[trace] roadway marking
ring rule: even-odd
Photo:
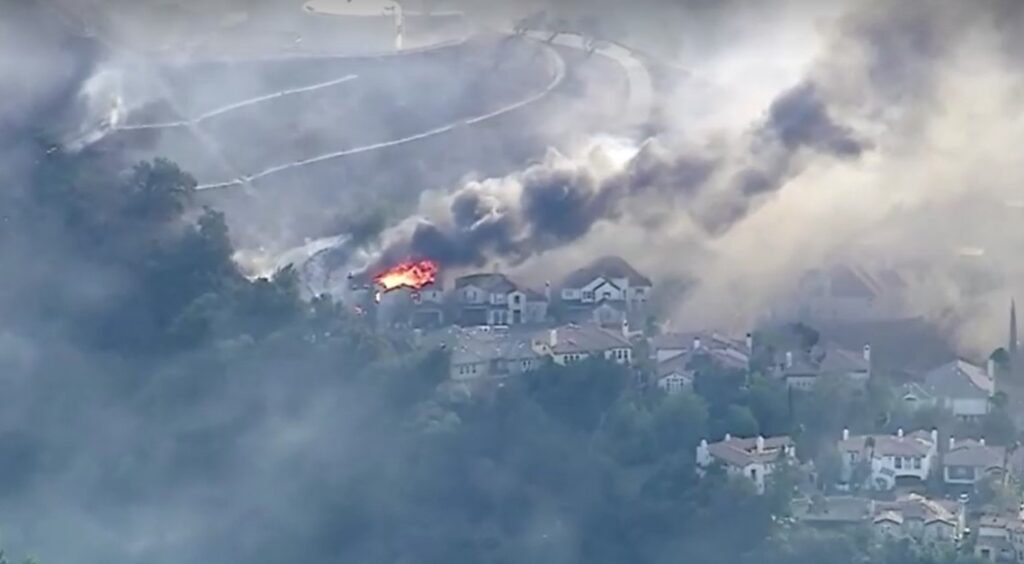
[[[483,115],[470,118],[463,118],[423,132],[397,139],[328,153],[297,161],[271,167],[257,173],[224,182],[198,185],[195,190],[205,190],[225,188],[240,185],[291,169],[371,151],[398,146],[427,138],[454,130],[459,127],[474,125],[510,113],[540,100],[545,97],[564,80],[566,72],[566,64],[563,58],[549,46],[542,45],[550,63],[554,65],[554,76],[547,86],[542,90],[524,99]]]
[[[201,122],[238,109],[283,97],[330,87],[357,79],[357,75],[350,74],[340,78],[307,86],[288,89],[244,100],[215,109],[188,120],[150,124],[123,125],[116,127],[114,131],[125,131],[159,129],[196,125]]]

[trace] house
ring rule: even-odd
[[[764,493],[768,482],[780,465],[795,462],[795,444],[788,436],[770,437],[734,438],[726,434],[724,440],[710,444],[703,439],[696,449],[696,463],[701,471],[716,463],[722,464],[729,475],[746,477],[752,481],[758,493]]]
[[[874,270],[860,266],[839,265],[826,269],[810,270],[801,278],[793,298],[793,308],[780,311],[776,315],[790,319],[794,318],[816,322],[863,322],[893,320],[905,317],[904,302],[907,285],[899,271],[888,269]]]
[[[939,406],[950,410],[956,417],[967,421],[980,419],[990,411],[990,399],[995,391],[995,384],[990,372],[963,360],[955,360],[926,372],[923,382],[907,384],[904,388],[902,398],[905,404],[913,408],[931,405]]]
[[[838,529],[859,526],[872,520],[875,513],[874,502],[868,498],[853,496],[818,496],[814,498],[806,498],[794,500],[791,507],[794,518],[804,524],[821,529]]]
[[[847,350],[830,343],[799,355],[786,351],[781,371],[782,377],[788,387],[804,391],[812,389],[817,381],[823,377],[838,378],[864,388],[872,373],[871,345],[865,345],[860,353]]]
[[[669,394],[675,394],[691,388],[695,379],[695,372],[689,368],[689,355],[679,355],[657,363],[656,369],[657,373],[657,387]]]
[[[818,380],[819,376],[819,367],[811,360],[802,355],[798,358],[791,352],[785,352],[785,359],[782,370],[782,378],[788,388],[804,391],[811,391]]]
[[[410,327],[425,329],[439,328],[444,325],[446,316],[445,311],[443,283],[439,280],[425,286],[417,291],[410,291],[410,297],[412,304],[409,314]]]
[[[965,529],[965,509],[963,503],[944,500],[929,499],[918,494],[910,494],[891,501],[875,501],[875,516],[873,520],[874,530],[881,536],[911,538],[926,544],[955,543],[960,539]]]
[[[1007,450],[1000,446],[986,445],[984,438],[978,441],[968,440],[956,441],[952,436],[949,440],[949,448],[942,458],[943,466],[943,482],[950,486],[966,486],[973,487],[978,481],[989,476],[1001,479],[1007,475],[1008,467]]]
[[[944,500],[930,499],[917,494],[910,494],[890,501],[873,500],[869,498],[852,496],[819,496],[813,499],[796,500],[793,504],[793,516],[802,523],[821,529],[849,528],[869,524],[879,538],[908,538],[927,544],[955,543],[961,539],[965,531],[965,504]]]
[[[649,278],[640,273],[621,257],[603,257],[582,268],[572,272],[562,280],[559,290],[558,297],[567,309],[591,309],[604,303],[613,304],[621,304],[626,311],[642,309],[646,305],[653,287]]]
[[[571,324],[535,333],[531,346],[535,353],[541,356],[552,358],[556,364],[566,365],[593,357],[600,357],[621,364],[633,364],[632,344],[622,332],[616,332],[594,325],[577,325]]]
[[[861,482],[869,488],[876,490],[892,490],[898,483],[915,484],[923,484],[936,461],[938,434],[934,429],[931,433],[920,431],[905,436],[901,429],[894,435],[872,435],[850,436],[848,430],[844,430],[837,447],[842,459],[842,478],[845,483]]]
[[[545,295],[517,284],[502,273],[480,273],[466,276],[456,279],[453,300],[456,309],[455,318],[458,324],[465,326],[503,326],[544,323],[547,318],[548,301]]]
[[[832,344],[826,344],[818,361],[820,375],[838,377],[861,386],[865,385],[870,378],[872,371],[871,345],[864,345],[862,351],[858,352],[847,350]]]
[[[424,338],[421,347],[441,347],[450,351],[449,375],[451,380],[458,381],[498,379],[525,372],[540,367],[543,359],[533,350],[529,333],[495,329],[488,327],[470,328],[452,327]]]
[[[976,523],[977,534],[974,547],[974,556],[990,561],[1013,562],[1024,562],[1024,524],[1019,515],[1012,516],[1004,515],[986,514],[980,516]]]

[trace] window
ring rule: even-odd
[[[757,469],[755,468],[751,468],[750,472],[750,476],[752,480],[756,481],[757,479]]]
[[[913,460],[913,468],[916,469],[921,469],[922,467],[922,461],[920,457],[914,457]]]
[[[583,299],[586,300],[590,301],[594,300],[594,292],[592,291],[585,291],[581,294],[583,295]]]
[[[520,295],[517,295],[513,296],[512,302],[516,305],[519,305],[521,302],[521,297]]]
[[[903,458],[899,456],[894,457],[894,461],[895,459],[894,465],[896,469],[902,469],[903,467]]]

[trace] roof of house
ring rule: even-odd
[[[984,369],[962,360],[956,360],[933,369],[926,374],[923,387],[930,394],[935,397],[950,398],[988,398],[994,391],[994,383]]]
[[[797,357],[792,359],[792,363],[784,368],[784,377],[813,377],[818,375],[820,371],[818,366],[802,356],[793,355]]]
[[[586,324],[588,325],[567,325],[546,331],[539,336],[540,340],[550,342],[550,331],[555,331],[555,345],[551,347],[554,354],[586,353],[610,350],[611,349],[631,347],[631,342],[620,333],[608,330],[598,326]]]
[[[455,280],[455,289],[461,289],[468,286],[473,286],[490,293],[507,294],[512,292],[519,291],[526,295],[528,301],[547,301],[546,296],[542,293],[528,287],[518,284],[505,275],[500,273],[478,273],[461,277]]]
[[[877,510],[881,512],[896,512],[905,520],[920,520],[926,523],[938,521],[955,524],[957,507],[955,502],[929,499],[919,494],[911,494],[893,501],[881,501],[876,503]]]
[[[724,368],[736,370],[744,370],[748,368],[750,360],[749,355],[734,349],[705,349],[703,348],[695,353],[697,355],[707,355],[717,365]]]
[[[614,256],[607,256],[598,259],[587,266],[570,273],[563,281],[562,286],[570,288],[580,288],[591,282],[598,277],[603,277],[610,280],[626,278],[631,286],[652,286],[651,280],[641,274],[622,258]]]
[[[873,522],[877,524],[884,522],[890,522],[898,524],[903,524],[903,516],[899,513],[895,511],[885,511],[880,513],[874,518]]]
[[[455,288],[460,289],[470,285],[492,293],[508,293],[516,290],[519,287],[505,275],[500,273],[477,273],[457,278],[455,282]]]
[[[827,496],[816,500],[806,499],[794,501],[792,510],[795,517],[802,521],[812,523],[858,523],[866,521],[871,517],[874,511],[872,499],[853,496]]]
[[[708,445],[708,452],[714,457],[726,463],[740,467],[759,462],[768,462],[776,460],[780,455],[780,451],[784,448],[793,446],[793,441],[787,436],[764,438],[764,448],[759,452],[757,448],[757,438],[732,438]]]
[[[668,376],[672,374],[688,375],[693,376],[693,371],[688,368],[690,356],[686,354],[680,354],[657,363],[657,374],[659,378]]]
[[[851,268],[844,266],[839,266],[834,268],[828,273],[831,280],[831,296],[836,297],[871,298],[876,297],[878,293],[862,275]]]
[[[879,456],[926,456],[934,446],[930,439],[926,439],[922,434],[914,433],[901,437],[890,435],[868,435],[852,436],[845,440],[840,440],[837,446],[841,452],[853,452],[864,453],[868,450],[867,443],[869,438],[874,439],[874,453]]]
[[[985,469],[1004,468],[1006,461],[1006,448],[999,446],[983,445],[975,441],[969,440],[959,444],[955,443],[953,448],[944,455],[943,461],[945,465],[977,467]]]
[[[533,349],[528,335],[495,331],[489,331],[476,328],[458,328],[454,332],[449,344],[451,352],[451,363],[455,365],[488,362],[495,360],[516,360],[536,358],[537,354]]]
[[[678,350],[690,350],[693,346],[694,339],[701,335],[698,333],[689,333],[669,332],[656,335],[651,338],[651,344],[653,349],[657,350],[661,349]]]
[[[864,354],[847,350],[833,345],[825,346],[823,356],[820,361],[820,369],[822,373],[839,374],[846,374],[856,372],[865,372],[870,370],[870,362],[864,358]]]

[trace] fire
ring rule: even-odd
[[[434,282],[439,268],[435,262],[428,260],[420,261],[406,261],[376,275],[373,279],[384,293],[401,288],[407,288],[418,290]]]

